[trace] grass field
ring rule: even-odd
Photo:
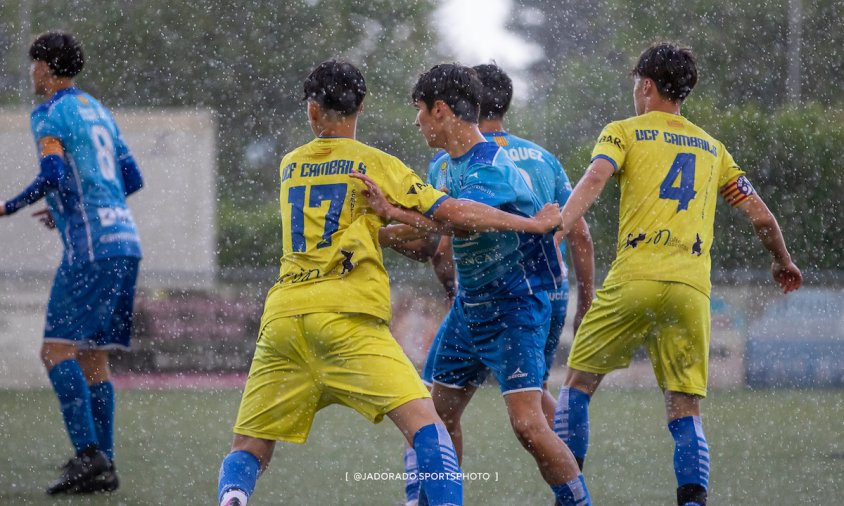
[[[57,468],[71,452],[59,418],[56,400],[50,391],[16,392],[0,390],[0,504],[182,505],[213,504],[218,467],[230,441],[230,430],[239,398],[238,391],[203,392],[178,390],[170,391],[118,391],[118,465],[123,481],[120,491],[110,496],[47,498],[42,488],[57,475]],[[715,392],[705,402],[704,422],[712,453],[711,505],[841,504],[844,493],[844,391]],[[346,409],[333,406],[319,414],[308,445],[278,445],[272,466],[259,483],[252,505],[308,505],[359,504],[396,505],[403,496],[403,482],[354,482],[354,472],[401,472],[402,439],[388,421],[376,427]],[[674,484],[672,464],[672,439],[664,427],[661,395],[655,391],[602,391],[592,402],[592,442],[585,472],[595,505],[674,505]],[[477,394],[465,415],[466,451],[463,471],[491,473],[491,481],[465,482],[466,504],[502,505],[551,504],[551,495],[530,458],[513,437],[496,389],[486,387]]]

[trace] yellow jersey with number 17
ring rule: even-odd
[[[720,142],[682,116],[661,112],[650,112],[642,115],[611,123],[604,128],[592,153],[592,160],[603,157],[613,165],[621,189],[617,256],[605,281],[605,287],[629,280],[671,281],[685,283],[709,295],[711,288],[710,274],[711,266],[710,252],[713,241],[716,200],[721,189],[732,204],[750,195],[752,188],[743,176],[743,172]],[[727,196],[728,188],[737,188],[736,195]]]
[[[348,175],[354,170],[364,173],[373,179],[392,203],[430,216],[447,195],[426,184],[410,169],[395,157],[350,138],[318,138],[286,154],[281,163],[281,189],[280,194],[283,250],[278,281],[268,293],[263,318],[264,322],[280,317],[320,312],[363,313],[375,316],[389,322],[391,315],[389,279],[383,263],[382,251],[378,241],[378,231],[386,222],[374,213],[361,193],[366,185]]]

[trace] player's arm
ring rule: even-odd
[[[772,272],[773,277],[785,294],[786,293],[796,290],[802,285],[802,274],[798,267],[794,264],[788,251],[780,228],[776,219],[764,202],[756,193],[750,195],[742,202],[735,206],[749,219],[757,236],[765,248],[773,257]]]
[[[444,288],[448,299],[451,300],[456,296],[457,285],[453,259],[453,253],[452,240],[451,236],[442,235],[435,253],[431,258],[432,264],[436,277]]]
[[[66,170],[63,147],[58,139],[54,137],[44,137],[39,141],[40,155],[40,171],[33,181],[19,194],[10,200],[0,203],[0,216],[10,215],[22,208],[32,204],[44,197],[48,191],[59,187],[60,182],[63,178]]]
[[[584,175],[577,184],[561,212],[562,222],[560,230],[564,236],[568,234],[583,217],[588,210],[602,192],[605,186],[614,173],[615,169],[611,163],[604,158],[595,158],[592,162]]]
[[[144,182],[137,164],[132,156],[129,155],[125,158],[120,158],[119,161],[122,176],[124,184],[124,196],[128,196],[139,190],[144,186]]]
[[[472,233],[499,231],[511,231],[541,234],[552,230],[559,224],[558,205],[547,205],[532,218],[518,216],[474,201],[444,197],[434,211],[431,219],[417,211],[399,207],[389,203],[377,184],[365,174],[354,172],[349,176],[361,180],[367,187],[364,194],[368,199],[370,206],[385,219],[402,223],[431,232],[446,234],[451,233],[451,226]]]
[[[404,224],[392,224],[379,229],[379,244],[384,248],[391,248],[406,257],[419,262],[426,262],[433,257],[436,251],[440,236],[436,234],[430,234],[426,232]]]
[[[141,189],[144,185],[143,177],[135,160],[118,131],[117,140],[117,157],[124,185],[124,196],[128,196]]]
[[[577,287],[577,307],[573,322],[573,327],[575,334],[592,303],[594,282],[594,245],[585,219],[581,217],[573,226],[567,237],[571,252],[572,264],[576,279]]]

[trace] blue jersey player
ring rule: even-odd
[[[568,177],[559,161],[545,149],[534,143],[511,134],[504,129],[503,118],[509,108],[513,93],[512,81],[506,73],[495,64],[486,64],[473,67],[485,88],[481,102],[479,127],[485,138],[496,143],[505,150],[541,203],[556,203],[562,207],[567,201],[572,190]],[[591,304],[594,278],[593,244],[586,221],[581,217],[566,237],[571,246],[573,266],[577,283],[577,309],[573,321],[574,334]],[[559,245],[561,265],[563,269],[563,282],[561,287],[549,293],[552,308],[549,333],[545,348],[546,369],[543,399],[543,411],[553,427],[557,402],[547,389],[547,381],[550,369],[553,363],[566,317],[569,294],[569,285],[565,270],[566,244],[559,232],[554,238]]]
[[[109,111],[96,100],[74,86],[73,79],[83,68],[84,57],[80,43],[70,34],[50,31],[37,37],[30,47],[31,75],[35,94],[48,99],[32,111],[31,125],[40,163],[40,171],[32,183],[17,196],[0,204],[0,216],[10,215],[44,197],[49,210],[36,213],[48,227],[57,229],[64,245],[64,253],[53,283],[47,310],[41,358],[58,399],[66,428],[77,455],[64,466],[61,476],[46,489],[48,494],[111,491],[119,487],[113,459],[114,390],[109,376],[108,354],[110,349],[128,349],[131,332],[135,287],[141,251],[137,230],[124,198],[143,186],[141,175]]]
[[[532,142],[513,135],[505,130],[503,120],[511,102],[513,93],[512,79],[496,64],[484,64],[473,67],[484,87],[480,108],[479,128],[486,140],[496,143],[505,150],[541,203],[555,203],[561,206],[567,201],[572,189],[569,179],[559,161],[547,150]],[[542,407],[550,426],[554,427],[557,402],[548,390],[547,381],[566,318],[569,295],[569,286],[566,270],[566,242],[558,233],[555,238],[559,246],[560,261],[563,271],[562,286],[548,293],[551,304],[550,326],[544,352],[546,365]],[[593,245],[586,221],[581,217],[567,237],[571,246],[573,263],[577,284],[577,310],[573,322],[574,333],[591,304],[594,275]],[[421,243],[406,243],[395,249],[405,254],[411,253],[408,249],[422,247],[422,259],[431,259],[435,272],[449,294],[453,292],[455,285],[450,236]],[[428,171],[428,183],[437,188],[444,187],[448,153],[440,150],[431,160]],[[438,333],[429,351],[422,376],[427,385],[432,385],[434,357],[442,334]],[[406,488],[408,504],[412,502],[418,495],[418,485],[410,482]],[[415,459],[412,448],[406,448],[405,462],[412,470]]]
[[[476,390],[491,372],[497,378],[517,438],[536,460],[540,471],[560,504],[589,504],[589,498],[583,478],[570,451],[551,429],[542,413],[542,389],[546,367],[544,355],[551,309],[547,292],[556,290],[561,284],[559,260],[551,233],[544,236],[512,233],[490,232],[456,236],[453,240],[454,260],[458,278],[456,298],[439,331],[438,345],[432,366],[432,396],[438,412],[448,428],[460,456],[462,452],[461,415]],[[416,122],[430,147],[443,149],[445,168],[438,183],[454,198],[477,201],[515,214],[532,215],[543,207],[503,148],[485,139],[477,127],[482,87],[474,69],[452,64],[442,64],[434,67],[420,77],[411,95],[418,110]]]

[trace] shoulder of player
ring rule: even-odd
[[[502,159],[502,155],[508,161],[512,162],[506,152],[506,150],[494,142],[487,141],[479,144],[472,150],[470,157],[468,161],[468,165],[486,165],[493,166]]]
[[[705,139],[719,147],[721,152],[723,152],[726,146],[719,140],[710,134],[700,126],[692,122],[686,118],[684,118],[688,124],[694,131],[693,135],[697,137]]]
[[[434,167],[447,160],[448,154],[445,150],[440,150],[433,155],[430,159],[428,163],[429,170]]]
[[[76,109],[81,106],[96,105],[103,109],[110,117],[111,112],[92,96],[76,88],[70,88],[56,93],[51,98],[35,107],[31,113],[31,118],[40,117],[54,117],[58,115],[67,114],[69,110]]]

